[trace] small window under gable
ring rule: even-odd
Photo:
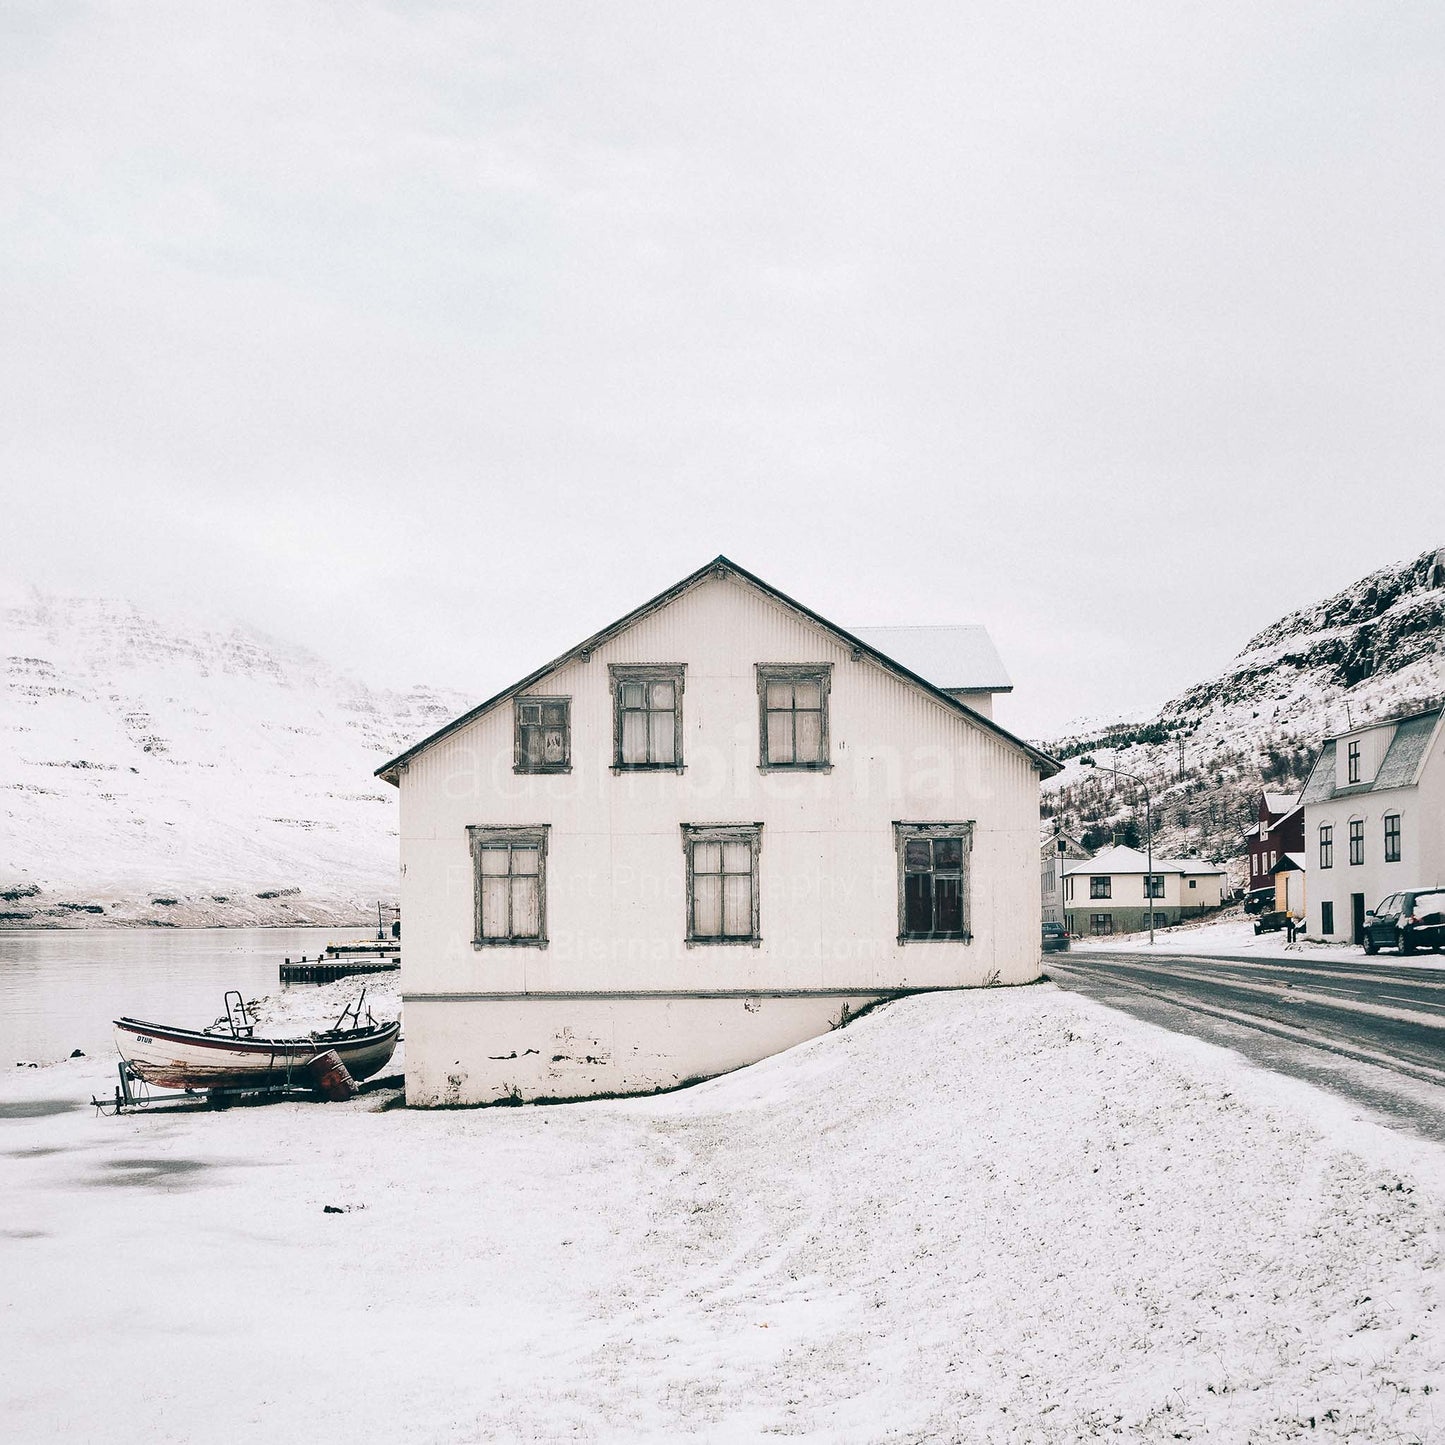
[[[683,771],[682,700],[685,681],[685,664],[649,664],[645,665],[611,665],[609,669],[614,699],[614,771],[668,770]]]
[[[760,768],[765,771],[781,769],[827,771],[830,767],[828,709],[831,678],[831,664],[821,663],[798,665],[756,665],[760,715]]]
[[[570,698],[518,696],[514,701],[515,721],[514,771],[522,773],[570,772]]]

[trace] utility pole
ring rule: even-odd
[[[1106,768],[1118,777],[1124,777],[1134,781],[1144,794],[1146,818],[1146,859],[1145,896],[1150,947],[1154,947],[1154,876],[1152,872],[1152,816],[1148,786],[1141,777],[1121,770],[1114,764]],[[1091,755],[1084,755],[1080,759],[1081,766],[1101,767]]]

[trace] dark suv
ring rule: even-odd
[[[1068,951],[1070,947],[1069,937],[1062,924],[1054,922],[1042,922],[1042,951]]]
[[[1445,885],[1432,888],[1404,891],[1389,896],[1366,916],[1363,943],[1365,954],[1375,955],[1381,947],[1396,947],[1405,956],[1422,949],[1432,949],[1438,953],[1445,945]]]

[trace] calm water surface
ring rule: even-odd
[[[278,967],[285,957],[316,956],[329,939],[364,935],[365,929],[325,928],[52,930],[0,932],[0,1068],[10,1068],[19,1059],[50,1062],[79,1048],[91,1054],[114,1054],[111,1019],[125,1014],[150,1021],[204,1027],[223,1013],[223,994],[235,987],[248,999],[278,990]]]

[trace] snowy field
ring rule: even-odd
[[[106,1060],[79,1060],[0,1078],[0,1415],[6,1439],[67,1442],[745,1440],[785,1435],[817,1442],[1154,1440],[1423,1442],[1445,1438],[1445,1346],[1438,1232],[1445,1195],[1445,1152],[1374,1124],[1322,1092],[1046,986],[911,998],[765,1063],[673,1096],[562,1107],[424,1113],[384,1107],[389,1097],[113,1120],[72,1105],[114,1077]],[[288,996],[286,1010],[330,1008],[337,988]]]

